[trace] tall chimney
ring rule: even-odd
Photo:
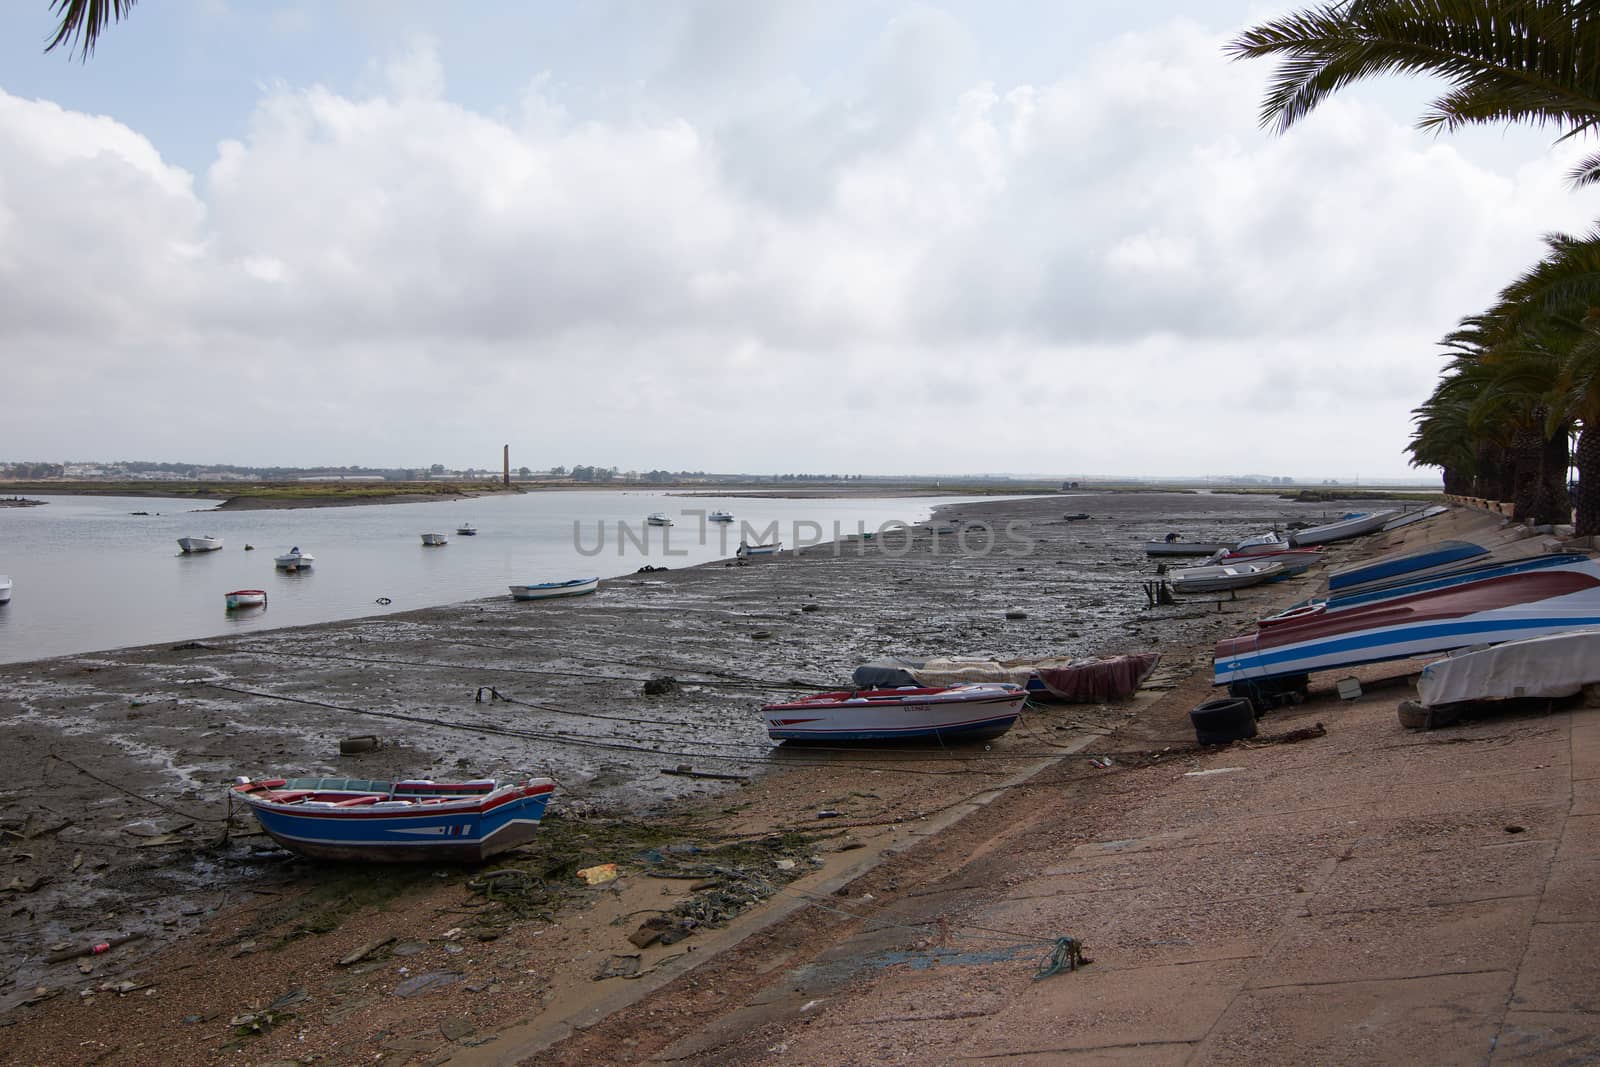
[[[510,484],[509,444],[503,445],[503,485],[508,488]]]

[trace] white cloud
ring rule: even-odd
[[[1184,22],[1113,40],[1082,68],[1048,84],[1006,84],[974,77],[970,37],[950,15],[914,7],[888,23],[855,77],[798,92],[774,26],[796,27],[804,9],[784,8],[778,23],[689,20],[659,94],[621,117],[585,115],[535,71],[505,114],[476,112],[448,99],[446,69],[427,38],[378,67],[371,92],[346,96],[319,85],[266,87],[245,130],[224,143],[198,184],[125,125],[0,92],[0,337],[6,352],[12,450],[37,458],[154,456],[237,462],[492,463],[505,440],[531,464],[584,462],[736,470],[1400,473],[1409,412],[1432,385],[1433,341],[1537,255],[1542,231],[1588,228],[1592,199],[1566,190],[1558,157],[1487,167],[1357,99],[1336,99],[1283,139],[1254,128],[1262,71],[1222,61],[1218,39]],[[697,72],[734,47],[763,56],[730,72],[737,97]]]

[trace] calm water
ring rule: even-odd
[[[844,533],[893,521],[912,523],[925,519],[933,507],[959,498],[793,500],[677,497],[645,492],[539,492],[466,501],[272,511],[216,511],[192,501],[154,498],[46,497],[47,507],[0,508],[0,572],[14,578],[13,602],[0,608],[0,662],[15,662],[80,652],[389,613],[507,593],[507,585],[630,573],[647,564],[677,568],[733,555],[744,523],[757,535],[774,522],[787,548],[799,538],[833,540],[835,522]],[[238,588],[264,588],[270,599],[267,608],[225,612],[223,594]],[[314,568],[294,575],[274,569],[273,558],[295,545],[316,558]],[[210,534],[225,539],[219,551],[183,556],[176,538]],[[730,528],[698,521],[682,509],[730,510],[740,521]],[[676,519],[664,546],[662,528],[645,528],[644,517],[658,510]],[[422,547],[421,532],[445,532],[450,542],[442,547]],[[456,536],[462,522],[476,526],[476,537]],[[819,531],[795,523],[817,522]]]

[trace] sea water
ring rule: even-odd
[[[935,506],[965,498],[770,498],[692,497],[645,491],[537,491],[439,502],[275,510],[218,510],[210,503],[155,497],[46,496],[43,507],[0,508],[0,574],[10,574],[15,586],[11,604],[0,606],[0,662],[16,662],[82,652],[391,613],[508,594],[507,586],[632,573],[643,566],[683,567],[732,556],[742,536],[753,542],[777,536],[788,550],[798,541],[827,542],[841,535],[924,521]],[[241,588],[265,590],[269,601],[264,609],[225,610],[224,593]],[[316,558],[312,567],[291,573],[274,567],[274,558],[294,546]],[[178,537],[221,536],[223,549],[183,555]],[[737,517],[732,525],[704,522],[700,514],[722,509]],[[649,528],[644,519],[652,512],[666,512],[675,525]],[[423,532],[446,534],[445,546],[423,546]],[[455,534],[463,523],[477,528],[475,537]]]

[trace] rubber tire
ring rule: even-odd
[[[1226,698],[1206,702],[1191,710],[1189,714],[1196,733],[1197,742],[1202,745],[1221,745],[1257,736],[1256,713],[1251,702],[1243,698]]]

